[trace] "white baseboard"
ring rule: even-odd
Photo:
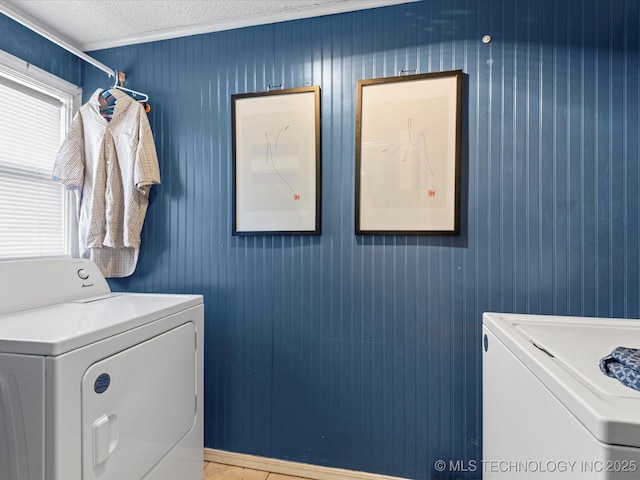
[[[237,453],[205,448],[204,451],[204,460],[229,465],[299,477],[314,480],[410,480],[402,478],[357,471],[313,465],[245,454]]]

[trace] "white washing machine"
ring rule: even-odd
[[[599,369],[599,361],[619,346],[640,348],[640,320],[631,320],[485,313],[483,317],[483,452],[482,471],[484,480],[499,479],[596,479],[637,480],[640,476],[640,392],[625,386],[616,379],[605,376]]]
[[[0,262],[0,480],[7,480],[130,480],[203,480],[203,300],[201,295],[176,295],[113,293],[95,264],[88,260],[66,259],[46,259],[26,261]]]

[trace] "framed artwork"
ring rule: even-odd
[[[460,202],[462,70],[412,75],[357,81],[356,141],[355,234],[406,235],[460,235]]]
[[[273,91],[232,95],[233,195],[233,235],[319,235],[321,223],[321,157],[320,86],[313,86]]]

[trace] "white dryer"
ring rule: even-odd
[[[0,480],[139,480],[203,480],[203,300],[201,295],[177,295],[113,293],[95,264],[88,260],[66,259],[43,259],[39,260],[0,262]]]
[[[640,320],[634,320],[484,313],[483,319],[483,452],[482,471],[484,480],[546,479],[596,479],[637,480],[640,476],[640,393],[605,375],[600,370],[598,361],[620,346],[640,348]]]

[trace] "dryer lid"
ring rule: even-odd
[[[598,440],[606,444],[640,447],[640,392],[625,386],[616,379],[604,375],[599,368],[599,360],[608,355],[618,346],[640,348],[640,321],[636,320],[485,313],[483,318],[485,326],[522,362]]]
[[[121,293],[73,301],[4,315],[0,315],[0,352],[52,356],[56,356],[127,331],[198,305],[202,304],[202,295],[147,294]]]

